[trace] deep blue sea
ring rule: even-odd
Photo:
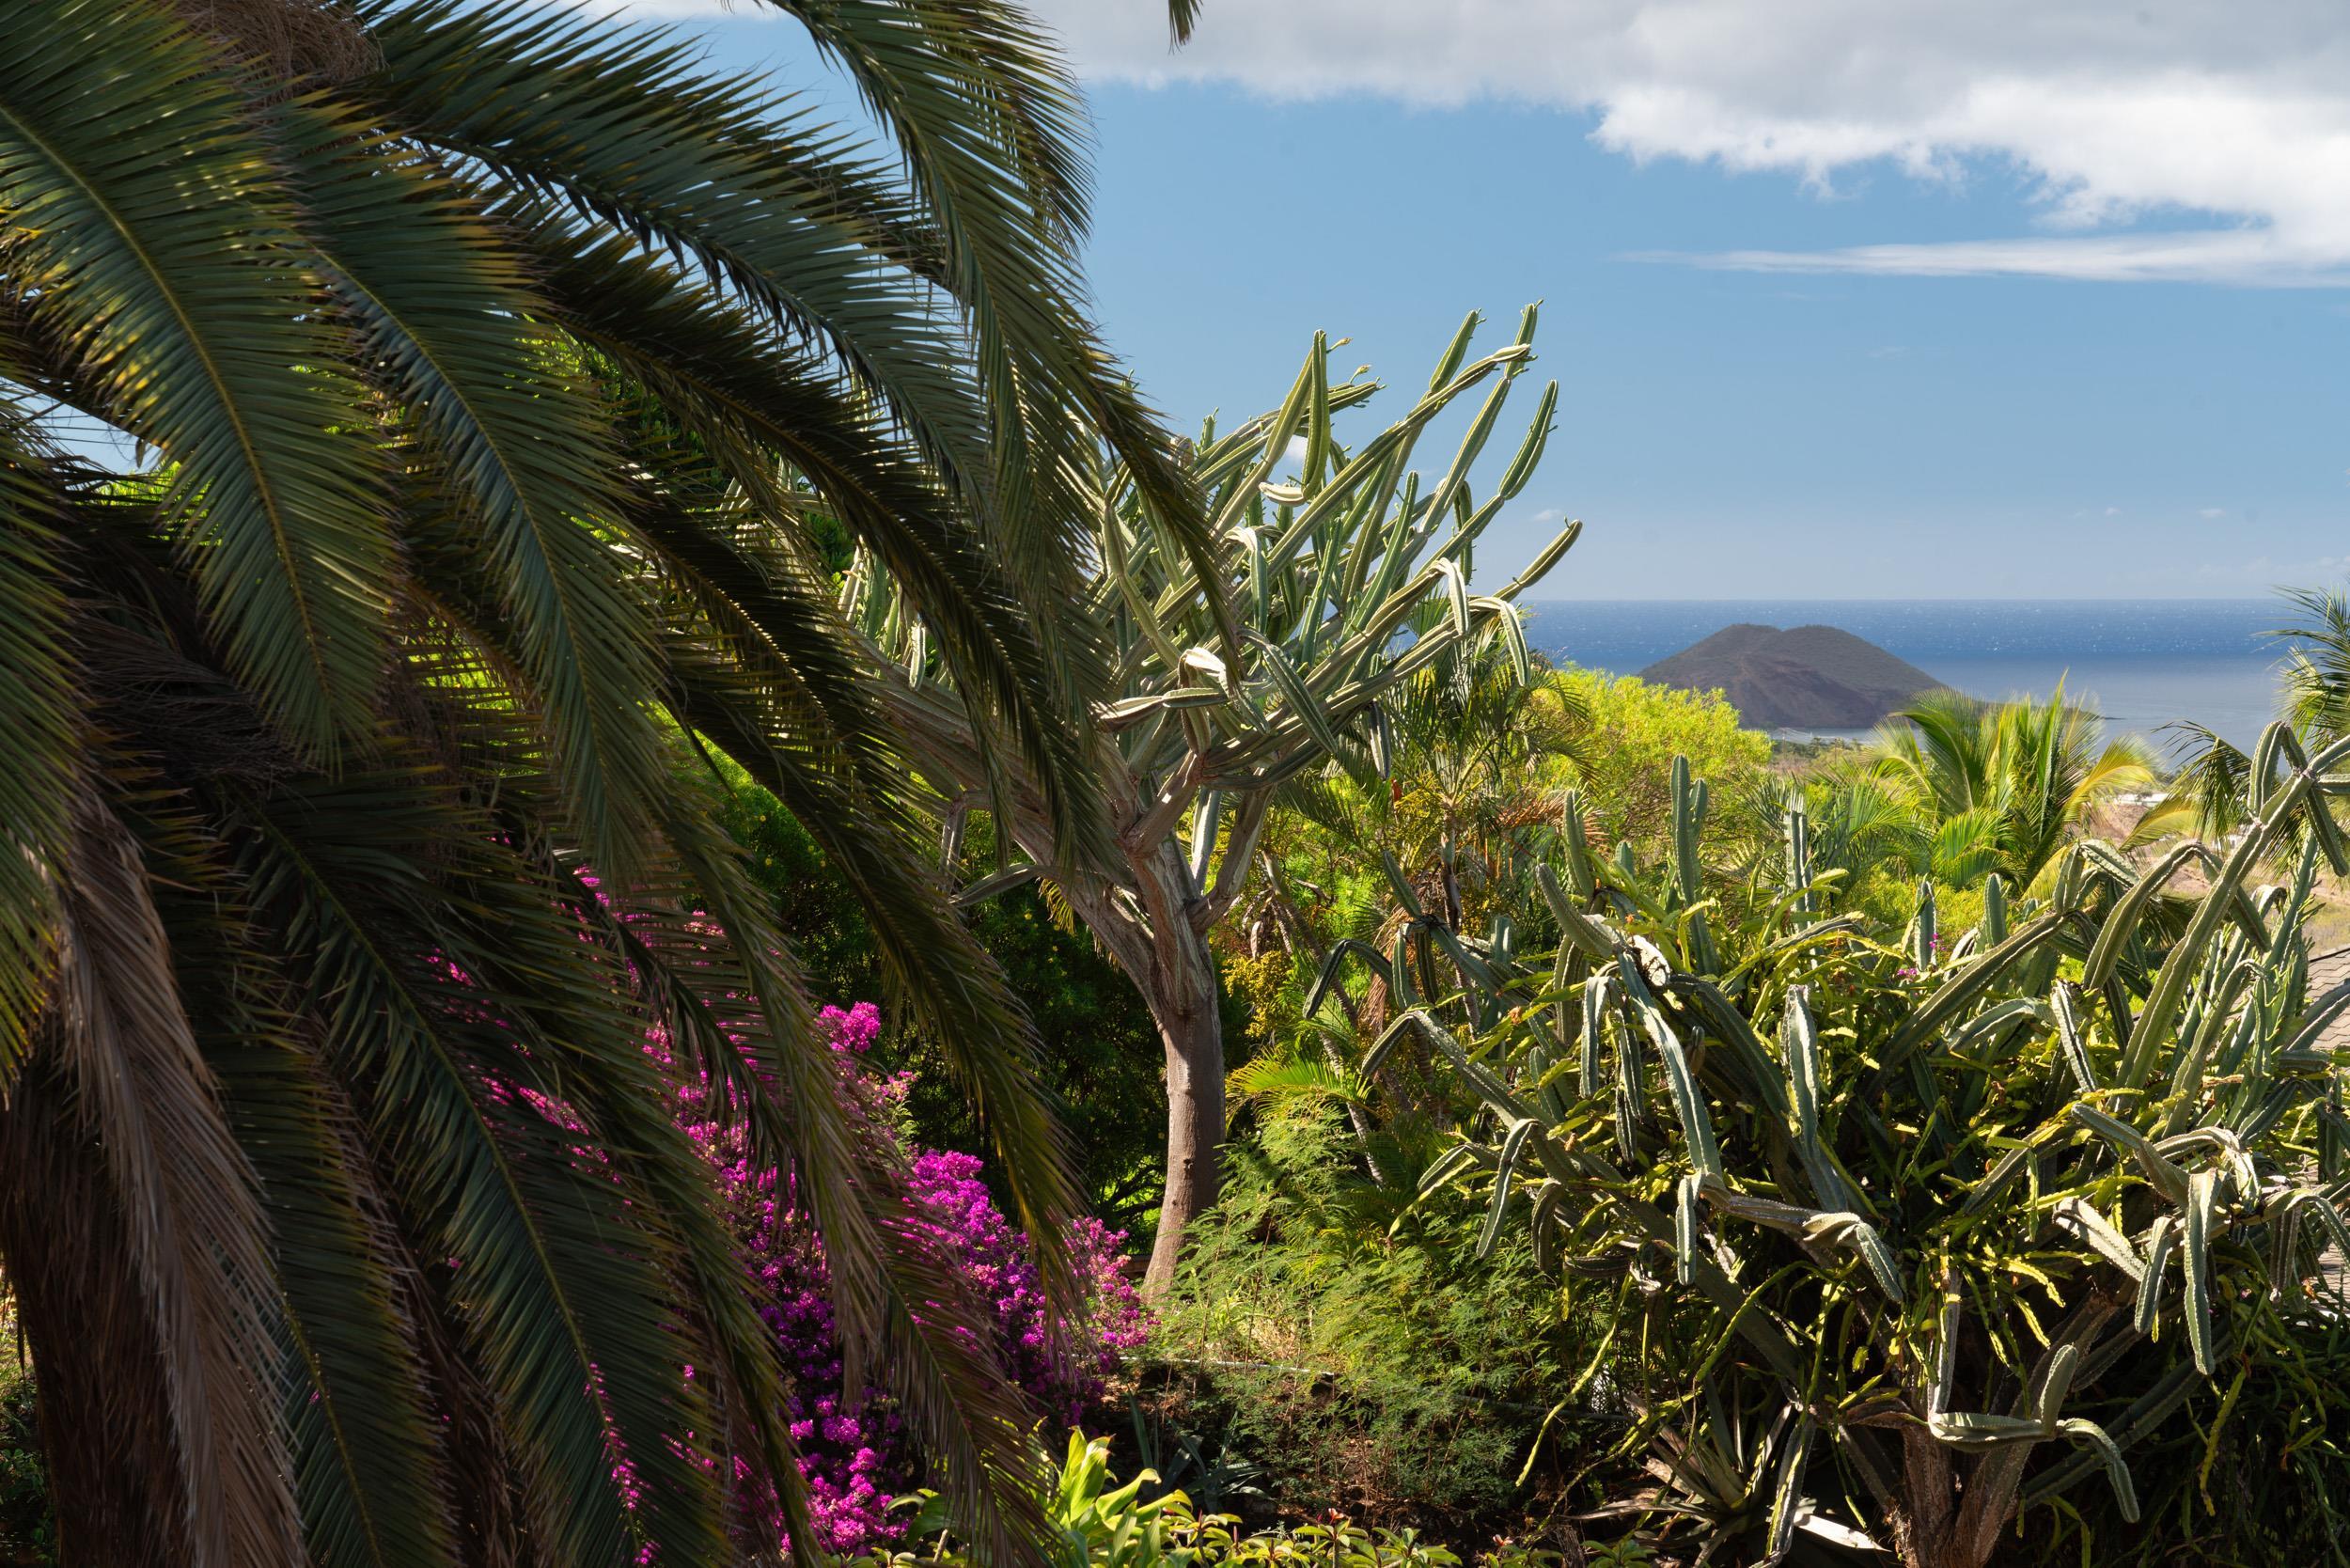
[[[2294,607],[2275,597],[2241,600],[1548,601],[1528,604],[1528,640],[1556,660],[1630,674],[1734,622],[1833,625],[1879,645],[1957,689],[1986,698],[2045,694],[2063,679],[2068,692],[2106,715],[2109,729],[2167,744],[2164,727],[2181,719],[2202,723],[2239,745],[2248,746],[2274,713],[2277,670],[2283,648],[2264,632],[2294,619]]]

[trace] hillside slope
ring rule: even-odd
[[[1642,680],[1691,690],[1721,690],[1752,728],[1856,729],[1875,725],[1919,694],[1943,685],[1935,677],[1860,637],[1827,625],[1808,625],[1787,630],[1745,622],[1731,626],[1638,672]]]

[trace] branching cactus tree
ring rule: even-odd
[[[2345,867],[2344,844],[2325,806],[2350,741],[2307,758],[2281,728],[2263,743],[2256,815],[2225,855],[2188,841],[2141,870],[2102,843],[2065,851],[2045,901],[2010,902],[1995,877],[1979,925],[1938,942],[1931,886],[1898,944],[1832,914],[1836,888],[1812,875],[1803,819],[1791,813],[1788,861],[1750,889],[1739,918],[1707,920],[1695,857],[1702,798],[1684,772],[1672,865],[1653,870],[1575,855],[1545,886],[1565,939],[1554,964],[1483,964],[1505,1009],[1481,1032],[1458,1022],[1495,1006],[1407,1012],[1388,1035],[1415,1034],[1449,1058],[1482,1107],[1427,1181],[1465,1184],[1488,1200],[1487,1245],[1509,1224],[1530,1224],[1537,1258],[1617,1300],[1626,1354],[1594,1368],[1567,1401],[1597,1398],[1623,1416],[1656,1486],[1617,1510],[1722,1563],[1819,1560],[1871,1544],[1919,1568],[1982,1568],[2021,1521],[2056,1525],[2070,1488],[2110,1485],[2123,1518],[2138,1517],[2130,1457],[2199,1397],[2206,1418],[2317,1320],[2321,1250],[2347,1247],[2342,1066],[2324,1040],[2350,988],[2311,996],[2304,926],[2318,866]],[[2252,886],[2274,852],[2297,841],[2297,870],[2280,886]],[[2192,864],[2209,890],[2180,899],[2167,886]]]
[[[1530,354],[1537,312],[1529,306],[1512,341],[1472,358],[1477,316],[1465,322],[1409,413],[1355,447],[1340,442],[1339,415],[1371,399],[1379,383],[1330,377],[1328,342],[1319,335],[1283,406],[1219,434],[1211,423],[1191,457],[1214,525],[1222,582],[1206,586],[1119,463],[1105,460],[1093,475],[1091,625],[1061,630],[1092,639],[1112,672],[1096,713],[1096,747],[1118,842],[1107,861],[1085,861],[1059,842],[1014,749],[976,727],[884,577],[860,561],[843,587],[850,614],[909,678],[897,696],[917,765],[947,802],[950,850],[965,810],[993,809],[1008,865],[964,891],[974,902],[1029,877],[1047,880],[1142,992],[1163,1039],[1168,1104],[1167,1173],[1161,1222],[1146,1282],[1156,1293],[1172,1281],[1184,1228],[1217,1197],[1217,1150],[1225,1133],[1225,1056],[1209,935],[1244,892],[1276,787],[1305,770],[1338,766],[1375,775],[1389,758],[1383,696],[1449,651],[1501,638],[1523,672],[1528,658],[1513,599],[1556,565],[1577,533],[1569,525],[1514,579],[1488,593],[1471,588],[1472,553],[1480,536],[1531,478],[1552,427],[1558,387],[1545,387],[1516,447],[1481,494],[1471,484]],[[1465,431],[1433,481],[1413,464],[1416,447],[1432,425],[1456,408],[1468,415]]]

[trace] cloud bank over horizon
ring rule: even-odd
[[[1794,178],[1824,195],[1860,173],[1889,167],[1917,181],[1964,181],[1992,170],[2022,176],[2037,213],[2036,232],[2014,236],[1806,251],[1648,252],[1642,259],[1734,270],[1924,275],[2013,274],[2088,279],[2304,286],[2350,284],[2350,28],[2337,6],[2297,0],[2225,7],[2207,0],[2154,0],[2125,10],[2106,0],[1946,0],[1898,6],[1876,0],[1208,0],[1197,39],[1181,52],[1168,49],[1164,7],[1150,0],[1034,0],[1087,79],[1151,86],[1214,82],[1288,101],[1366,93],[1432,109],[1498,100],[1591,115],[1595,142],[1634,161],[1673,159]]]

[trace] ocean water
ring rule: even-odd
[[[2170,746],[2178,737],[2166,728],[2184,720],[2201,724],[2247,748],[2274,713],[2282,644],[2265,633],[2295,619],[2292,607],[2276,597],[2240,600],[2141,600],[1547,601],[1528,604],[1528,641],[1556,660],[1630,674],[1732,623],[1756,622],[1784,628],[1807,624],[1834,625],[1886,649],[1955,688],[1984,698],[2046,695],[2061,679],[2068,692],[2104,715],[2110,729]]]

